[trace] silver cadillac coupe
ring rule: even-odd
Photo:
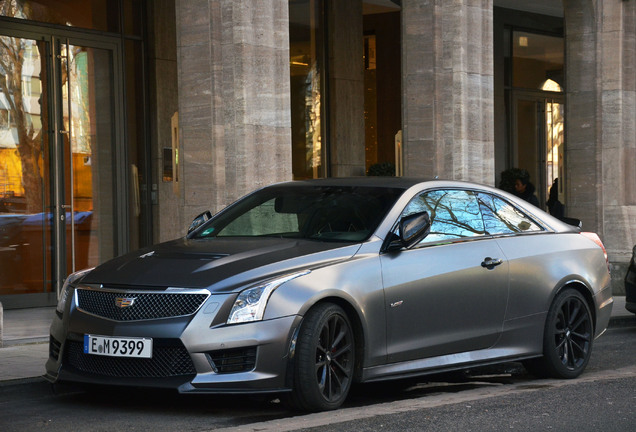
[[[333,410],[343,403],[353,383],[393,379],[507,361],[522,361],[529,371],[540,376],[573,378],[584,372],[594,341],[606,328],[613,303],[607,257],[599,237],[556,219],[535,207],[495,188],[462,182],[397,178],[358,178],[291,182],[273,185],[251,193],[212,217],[207,213],[196,218],[187,237],[131,253],[67,277],[51,328],[47,378],[52,382],[65,381],[132,386],[167,387],[186,393],[277,393],[294,408],[305,410]]]

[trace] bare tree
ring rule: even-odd
[[[0,71],[7,79],[0,79],[0,88],[8,104],[9,113],[15,124],[18,139],[17,148],[22,166],[22,181],[26,202],[26,212],[33,213],[42,211],[42,194],[43,190],[42,177],[42,164],[43,136],[41,127],[35,128],[32,119],[32,113],[27,112],[27,101],[25,101],[25,93],[23,75],[23,70],[25,54],[31,45],[36,50],[36,42],[25,39],[2,36],[0,40]],[[5,1],[2,5],[2,16],[18,16],[20,5],[15,1]],[[40,115],[44,123],[46,115],[43,96],[40,100]]]

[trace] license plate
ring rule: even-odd
[[[95,355],[118,357],[151,358],[152,354],[153,342],[152,338],[118,337],[111,337],[85,334],[84,339],[84,353]]]

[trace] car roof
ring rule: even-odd
[[[374,176],[364,177],[335,177],[316,179],[302,180],[298,180],[274,184],[274,186],[341,186],[356,187],[354,186],[397,188],[405,190],[415,185],[434,180],[430,178],[400,177],[384,177]]]
[[[508,195],[505,191],[483,184],[458,180],[418,177],[388,177],[372,176],[362,177],[334,177],[317,179],[297,180],[273,184],[267,187],[308,187],[324,186],[347,187],[370,187],[387,188],[407,190],[415,186],[423,187],[440,188],[477,189],[487,191],[499,194]]]

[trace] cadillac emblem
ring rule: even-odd
[[[116,297],[115,300],[115,306],[123,309],[129,307],[133,305],[136,299],[137,298],[131,297]]]

